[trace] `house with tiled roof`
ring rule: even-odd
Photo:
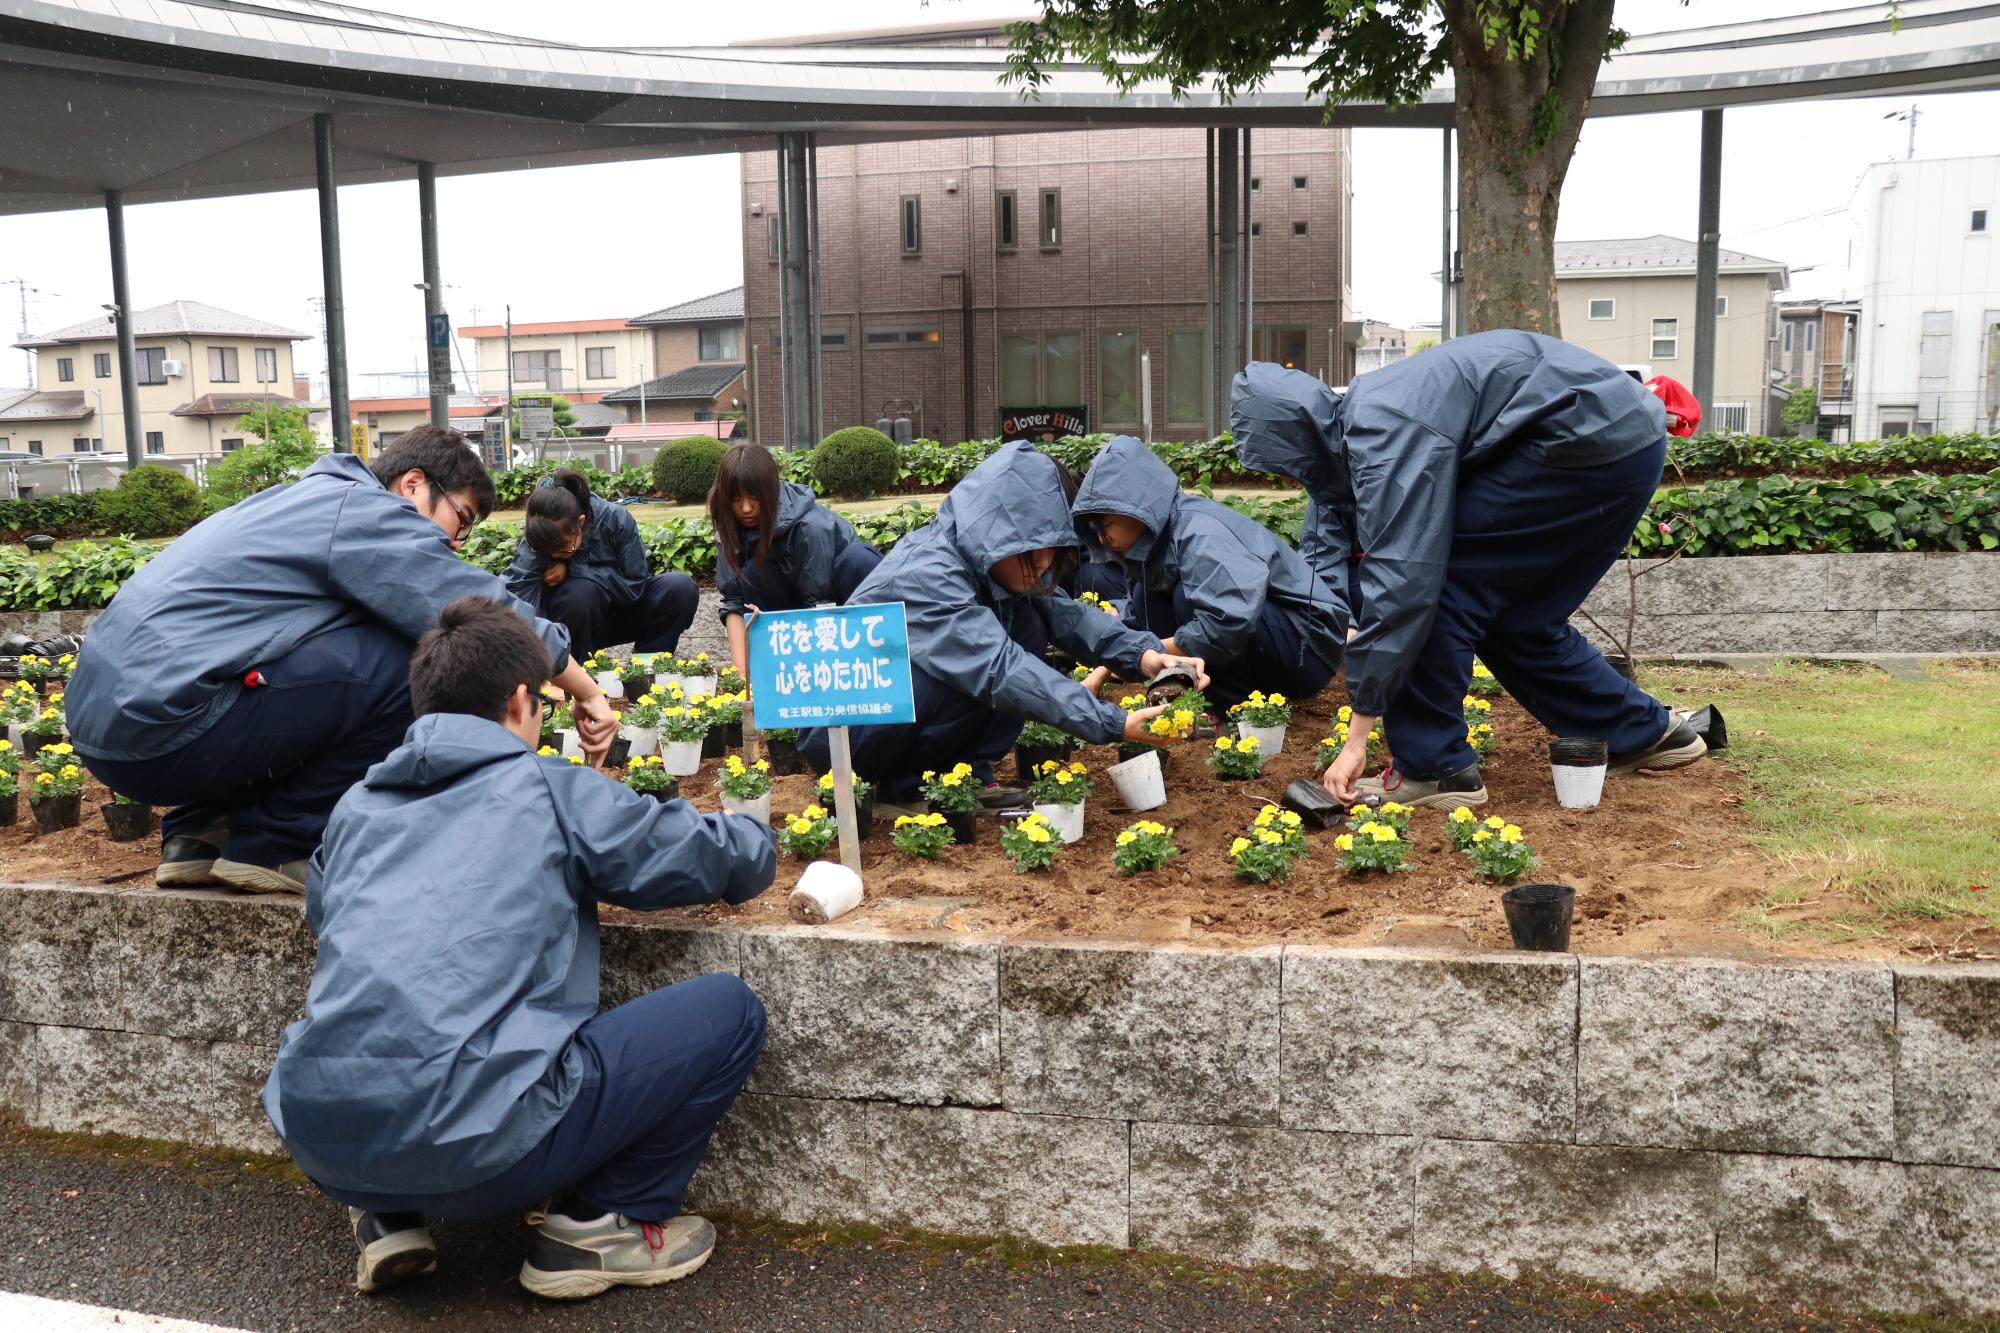
[[[628,423],[703,423],[735,419],[745,411],[744,364],[739,361],[706,361],[606,394],[602,405],[623,408]]]
[[[216,458],[256,438],[235,426],[242,416],[303,403],[294,377],[293,346],[311,335],[268,321],[192,300],[176,300],[135,312],[133,320],[142,435],[146,456],[160,462],[184,462],[203,457]],[[35,354],[37,388],[22,395],[0,394],[0,451],[52,456],[103,451],[123,455],[125,432],[118,343],[114,323],[107,314],[25,339],[15,345]]]
[[[634,317],[630,324],[650,331],[652,374],[665,376],[689,367],[743,361],[744,288],[739,285]]]

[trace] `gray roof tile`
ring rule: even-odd
[[[1692,241],[1663,234],[1656,234],[1648,237],[1590,240],[1556,241],[1555,249],[1556,272],[1630,269],[1635,270],[1693,270],[1696,263],[1696,244]],[[1785,263],[1722,248],[1719,254],[1719,266],[1724,269],[1784,269]]]
[[[629,323],[634,326],[741,320],[744,316],[744,287],[740,286],[700,297],[632,318]]]
[[[739,362],[704,362],[646,382],[644,397],[647,401],[708,400],[717,396],[743,373],[744,365]],[[605,394],[601,401],[605,403],[639,403],[641,399],[639,386],[635,385]]]
[[[292,340],[307,340],[311,335],[193,301],[177,300],[137,312],[134,317],[134,334],[139,339],[191,335],[227,336]],[[116,328],[109,314],[18,343],[18,347],[27,348],[115,338]]]

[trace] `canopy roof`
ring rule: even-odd
[[[108,188],[136,203],[311,187],[314,181],[312,114],[338,114],[338,177],[344,183],[412,178],[421,158],[446,175],[767,148],[778,131],[814,130],[828,143],[1124,125],[1318,125],[1300,60],[1281,67],[1261,90],[1225,104],[1210,91],[1175,100],[1163,84],[1121,95],[1097,70],[1076,64],[1055,70],[1037,102],[1000,82],[1005,47],[777,46],[682,49],[584,48],[379,13],[317,0],[0,0],[0,214],[97,206]],[[2000,4],[1973,0],[1903,0],[1900,29],[1892,32],[1882,0],[1791,18],[1721,25],[1638,38],[1604,64],[1590,114],[1615,115],[1779,101],[2000,88]],[[1446,126],[1453,116],[1448,81],[1400,112],[1360,102],[1337,109],[1335,124]]]

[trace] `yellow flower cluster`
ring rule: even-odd
[[[1116,838],[1117,845],[1123,846],[1131,844],[1142,834],[1165,837],[1173,833],[1172,829],[1155,821],[1141,820],[1119,833]]]
[[[1083,776],[1087,770],[1081,762],[1072,762],[1066,768],[1060,761],[1050,760],[1038,765],[1035,771],[1038,776],[1051,777],[1060,785],[1070,785],[1079,777]]]
[[[732,753],[725,759],[725,769],[732,776],[742,775],[748,772],[767,773],[770,767],[768,761],[760,759],[751,765],[746,765],[740,755]]]
[[[942,814],[932,812],[918,815],[901,815],[894,820],[894,827],[899,828],[908,826],[925,827],[942,827],[947,821]]]
[[[1264,828],[1276,826],[1288,830],[1296,830],[1302,827],[1302,818],[1297,812],[1283,809],[1275,805],[1265,804],[1253,822],[1253,827]]]
[[[1156,716],[1148,725],[1148,732],[1164,739],[1177,739],[1188,734],[1195,724],[1196,716],[1193,711],[1185,709],[1175,709]]]
[[[1017,822],[1016,828],[1031,843],[1044,844],[1051,842],[1055,836],[1047,820],[1039,814],[1032,813]]]
[[[1466,709],[1484,713],[1490,713],[1492,708],[1491,701],[1467,693],[1462,700],[1462,706]]]
[[[663,758],[658,755],[643,755],[631,758],[627,766],[628,770],[636,770],[663,766]]]
[[[565,756],[568,763],[575,766],[583,766],[586,762],[585,756],[579,754],[573,754]]]
[[[1472,668],[1472,676],[1476,679],[1490,680],[1494,678],[1493,673],[1482,663],[1475,661]]]
[[[559,753],[555,747],[547,745],[542,745],[536,752],[539,756],[546,757],[555,757]]]
[[[1351,850],[1357,838],[1366,838],[1376,843],[1394,843],[1400,841],[1400,835],[1394,826],[1371,820],[1362,824],[1351,834],[1343,834],[1336,837],[1335,841],[1336,847],[1343,851]]]
[[[1259,738],[1253,736],[1234,738],[1224,735],[1216,738],[1214,749],[1221,751],[1255,752],[1260,746]]]
[[[60,742],[44,746],[41,753],[62,756],[74,754],[73,746],[65,742]]]
[[[936,780],[944,786],[954,788],[959,786],[974,773],[969,764],[961,762],[940,776],[934,770],[923,770],[922,781],[928,783]],[[822,786],[827,785],[827,778],[822,778]]]

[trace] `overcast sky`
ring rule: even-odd
[[[453,325],[496,321],[510,301],[516,321],[630,316],[741,281],[736,157],[726,156],[440,179],[442,266]],[[1869,100],[1734,110],[1726,117],[1722,244],[1791,264],[1799,296],[1838,295],[1846,278],[1854,186],[1868,163],[1904,155],[1907,124],[1883,119],[1910,104]],[[128,207],[127,223],[135,303],[196,299],[315,334],[298,352],[302,370],[324,366],[312,298],[320,286],[314,195],[295,193]],[[1359,313],[1397,323],[1437,319],[1439,136],[1435,131],[1355,130],[1354,293]],[[1577,239],[1669,234],[1694,237],[1698,115],[1691,113],[1589,120],[1568,178],[1557,235]],[[818,0],[709,5],[620,0],[553,6],[538,0],[374,0],[378,8],[580,44],[699,45],[825,30],[835,9]],[[421,359],[422,313],[414,183],[344,187],[341,194],[350,362],[357,396],[375,389],[369,371],[410,371]],[[25,277],[31,285],[27,327],[36,333],[94,316],[111,293],[101,214],[0,217],[0,278]],[[1919,98],[1918,156],[1935,157],[1995,152],[2000,92]],[[1618,21],[1634,33],[1823,9],[1822,0],[1619,0]],[[842,0],[837,21],[850,28],[1021,14],[1023,6],[982,0]],[[23,353],[0,353],[0,385],[27,383]],[[12,286],[0,287],[0,329],[15,330],[19,316]]]

